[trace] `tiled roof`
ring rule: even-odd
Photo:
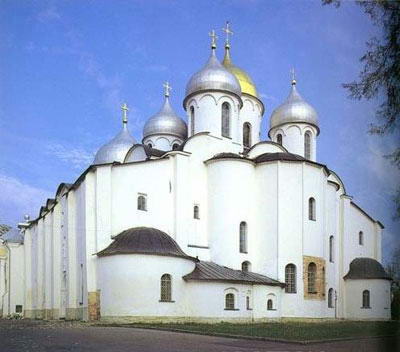
[[[122,232],[114,238],[114,241],[105,249],[97,253],[98,257],[122,254],[147,254],[167,256],[180,257],[197,261],[197,259],[191,257],[184,253],[177,243],[167,234],[164,232],[154,228],[144,227],[137,227],[135,228],[131,228]]]
[[[189,281],[189,280],[202,281],[215,281],[236,283],[249,284],[254,284],[276,286],[280,286],[284,288],[285,284],[273,279],[263,275],[251,272],[245,272],[240,270],[236,270],[216,264],[217,263],[200,261],[196,265],[195,269],[191,273],[184,276],[183,279]]]
[[[348,273],[344,277],[345,280],[350,279],[384,279],[391,280],[390,276],[386,272],[382,265],[374,259],[370,258],[355,258],[350,264],[350,269]]]

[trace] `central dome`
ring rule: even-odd
[[[215,54],[215,50],[213,47],[210,57],[205,66],[191,77],[186,87],[186,96],[185,101],[193,94],[204,91],[227,91],[234,94],[240,98],[241,94],[241,87],[239,82],[235,75],[230,72],[220,63]]]

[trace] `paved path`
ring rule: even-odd
[[[341,351],[345,352],[400,351],[400,338],[391,338],[368,339],[319,344],[303,345],[236,339],[191,334],[141,329],[113,327],[94,327],[78,323],[66,322],[16,321],[0,320],[0,352],[21,352],[25,351],[34,352],[57,352],[61,351],[86,352],[189,352],[236,352],[297,351],[322,352]]]

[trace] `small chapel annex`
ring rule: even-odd
[[[232,62],[229,39],[230,27],[224,28],[227,35],[223,62],[216,56],[216,37],[213,30],[210,56],[204,66],[189,79],[183,99],[183,106],[187,114],[187,123],[176,114],[169,100],[170,86],[165,84],[164,101],[160,110],[145,123],[142,141],[135,141],[128,130],[127,105],[123,106],[122,130],[99,149],[92,164],[72,183],[61,183],[52,199],[48,199],[35,219],[26,218],[18,228],[3,235],[0,247],[0,280],[1,314],[5,315],[18,312],[29,318],[93,320],[102,319],[126,320],[251,321],[287,318],[390,319],[390,278],[381,265],[382,224],[360,208],[348,194],[339,176],[329,166],[317,162],[317,142],[320,131],[317,111],[298,93],[297,82],[293,76],[287,99],[275,109],[269,119],[268,140],[260,141],[260,129],[265,107],[250,76]]]

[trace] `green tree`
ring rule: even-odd
[[[381,30],[382,34],[380,38],[374,37],[367,42],[367,51],[359,60],[364,65],[360,72],[358,80],[348,83],[344,83],[343,87],[349,91],[349,96],[354,99],[364,99],[369,100],[375,98],[383,99],[376,111],[377,123],[370,126],[369,132],[373,134],[382,135],[395,134],[397,137],[399,130],[400,100],[400,0],[356,0],[355,3],[360,6],[363,10],[370,18],[374,25],[378,26]],[[390,154],[385,156],[395,165],[400,168],[400,138],[398,138],[398,142],[394,149]],[[400,219],[400,184],[393,198],[396,206],[394,217],[398,220]],[[341,4],[341,0],[322,0],[323,5],[331,4],[338,8]]]
[[[0,224],[0,236],[7,232],[11,227],[7,225],[3,224]]]

